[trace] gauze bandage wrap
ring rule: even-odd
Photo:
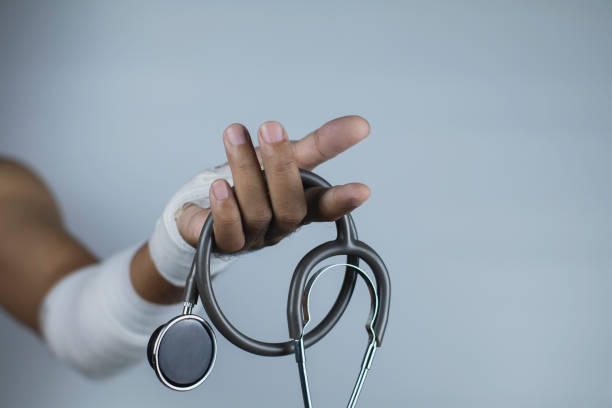
[[[41,306],[40,315],[40,326],[43,336],[53,353],[59,358],[91,378],[100,378],[110,376],[143,359],[147,342],[152,331],[176,313],[177,305],[161,305],[145,301],[135,291],[130,280],[130,264],[136,249],[136,247],[116,254],[102,262],[82,268],[70,274],[55,285],[46,296]]]
[[[166,205],[162,215],[157,221],[155,229],[149,243],[149,248],[153,261],[161,275],[172,284],[176,286],[184,286],[196,250],[186,242],[179,233],[176,223],[177,216],[187,203],[193,203],[201,207],[206,208],[210,206],[209,191],[212,182],[220,178],[224,178],[233,186],[233,181],[230,168],[227,164],[207,170],[196,176],[177,191]],[[211,259],[211,269],[217,273],[231,262],[233,256],[215,254]]]
[[[42,334],[53,353],[59,358],[91,378],[102,378],[114,374],[143,359],[150,334],[160,325],[166,322],[177,313],[177,305],[160,305],[146,301],[137,294],[130,281],[130,265],[137,248],[132,248],[116,254],[98,263],[75,271],[58,282],[48,293],[42,303],[39,317]],[[150,254],[160,273],[175,286],[184,286],[196,250],[185,242],[178,232],[175,219],[179,211],[189,202],[204,207],[209,207],[209,187],[215,179],[224,178],[232,183],[230,167],[225,165],[203,172],[185,185],[172,197],[158,221],[149,243]],[[211,270],[216,273],[229,263],[234,256],[216,256],[211,259]]]

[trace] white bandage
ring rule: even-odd
[[[186,278],[189,272],[196,250],[184,240],[177,229],[176,219],[181,210],[189,203],[193,203],[203,208],[210,207],[209,192],[210,186],[216,179],[223,178],[233,185],[232,173],[227,164],[207,170],[196,176],[177,191],[166,205],[162,215],[157,221],[154,231],[149,242],[149,248],[153,261],[161,275],[172,284],[176,286],[184,286]],[[211,261],[211,270],[216,273],[227,266],[235,256],[213,254]]]
[[[149,337],[156,328],[180,312],[179,305],[161,305],[149,302],[141,298],[135,291],[130,280],[130,264],[136,249],[136,247],[116,254],[102,262],[82,268],[70,274],[55,285],[46,296],[42,303],[39,317],[41,332],[49,347],[57,357],[91,378],[100,378],[110,376],[143,359]]]
[[[75,271],[58,282],[48,293],[42,303],[39,316],[41,332],[53,353],[58,357],[89,377],[98,378],[110,376],[143,359],[150,335],[159,326],[181,312],[178,305],[160,305],[146,301],[137,294],[130,281],[130,266],[136,247],[116,254],[98,263]],[[180,235],[175,219],[179,211],[188,203],[194,203],[204,208],[209,207],[209,187],[215,179],[224,178],[232,183],[231,170],[225,165],[201,173],[186,184],[172,197],[156,224],[155,230],[149,242],[149,250],[154,263],[162,276],[176,286],[183,286],[189,271],[195,251]],[[211,269],[214,274],[227,265],[236,256],[224,256],[214,255],[211,259]]]

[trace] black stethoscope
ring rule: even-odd
[[[329,333],[341,317],[349,303],[358,277],[362,278],[367,286],[372,300],[370,314],[366,328],[370,339],[348,407],[354,407],[377,349],[381,344],[387,324],[390,306],[390,281],[387,269],[381,258],[370,246],[358,240],[355,224],[349,213],[336,221],[337,236],[335,240],[323,243],[306,254],[296,266],[290,285],[287,304],[287,318],[290,341],[277,343],[265,342],[249,337],[233,326],[219,307],[212,285],[210,260],[213,244],[213,217],[209,215],[202,229],[192,267],[186,282],[183,309],[182,313],[157,329],[150,338],[147,350],[148,358],[160,381],[173,390],[185,391],[197,387],[207,378],[215,363],[217,346],[215,336],[211,326],[199,316],[191,313],[199,297],[208,316],[219,332],[237,347],[254,354],[265,356],[279,356],[295,354],[299,369],[304,405],[308,408],[312,407],[306,372],[304,350],[316,343]],[[306,334],[305,328],[309,320],[309,298],[313,285],[323,273],[340,266],[345,268],[344,279],[338,296],[331,309],[318,325]],[[314,173],[300,169],[303,187],[330,187],[329,183]],[[332,265],[316,270],[317,265],[326,259],[338,255],[347,255],[346,263]],[[360,258],[371,268],[375,283],[358,265]]]

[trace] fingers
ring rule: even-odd
[[[226,153],[233,177],[236,196],[242,217],[244,230],[247,246],[263,244],[264,237],[272,218],[272,211],[268,196],[266,185],[251,139],[245,127],[239,124],[232,124],[226,130],[223,137]]]
[[[266,178],[273,215],[273,220],[268,231],[267,239],[273,242],[279,237],[294,231],[300,224],[306,215],[307,210],[304,192],[298,167],[291,144],[283,127],[277,122],[266,122],[259,129],[258,136],[262,161],[266,174]]]
[[[306,190],[305,195],[308,210],[307,215],[302,223],[334,221],[363,204],[369,198],[370,190],[366,185],[359,183],[352,183],[328,188],[317,187]],[[236,252],[242,248],[241,244],[244,239],[239,222],[235,218],[237,214],[231,214],[236,208],[229,204],[224,206],[223,200],[215,199],[211,188],[211,203],[216,210],[215,215],[215,239],[217,246],[225,252]],[[183,209],[177,220],[177,225],[182,237],[192,246],[196,245],[204,223],[211,210],[201,208],[193,204]],[[223,231],[218,223],[221,216],[227,220]],[[275,243],[282,238],[280,234],[274,238]],[[236,237],[226,237],[231,234],[236,234]],[[263,246],[262,242],[256,246]]]
[[[357,143],[369,134],[369,123],[359,116],[348,116],[332,120],[299,141],[290,142],[284,128],[277,122],[265,122],[258,131],[259,149],[255,149],[247,130],[241,125],[235,124],[228,127],[222,136],[233,177],[235,194],[225,180],[218,180],[213,183],[210,191],[211,209],[203,209],[195,205],[187,206],[178,217],[177,224],[182,237],[191,245],[196,245],[204,222],[211,211],[215,220],[213,226],[217,249],[223,252],[235,252],[248,248],[256,248],[275,243],[296,229],[300,224],[316,221],[333,221],[348,213],[366,201],[370,193],[369,187],[356,183],[330,188],[311,188],[305,194],[298,168],[311,169]],[[266,173],[265,180],[261,172],[262,165]]]
[[[210,196],[211,208],[214,220],[213,227],[215,242],[218,249],[222,252],[228,252],[228,253],[240,251],[245,245],[245,237],[242,224],[241,215],[238,204],[231,188],[226,180],[220,179],[212,183],[210,190]]]
[[[317,187],[308,189],[305,193],[308,207],[308,213],[303,223],[330,221],[334,221],[358,207],[366,201],[370,195],[370,190],[366,185],[359,183],[349,183],[349,184],[327,188]]]
[[[367,137],[370,131],[370,125],[365,119],[359,116],[345,116],[330,121],[325,124],[302,139],[294,142],[293,144],[295,155],[295,159],[299,167],[304,169],[311,170],[320,164],[332,158]]]
[[[176,222],[179,232],[185,241],[191,245],[196,246],[204,223],[212,210],[214,219],[213,228],[215,243],[218,250],[229,253],[240,251],[245,245],[245,240],[239,208],[232,190],[227,181],[223,179],[219,179],[212,183],[209,194],[211,206],[211,209],[205,209],[193,204],[186,206],[179,214]]]

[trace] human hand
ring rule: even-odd
[[[259,148],[254,147],[247,129],[241,124],[231,124],[223,134],[223,140],[234,183],[234,192],[225,179],[216,180],[210,187],[210,198],[211,208],[202,208],[192,203],[182,210],[176,221],[179,232],[185,241],[195,247],[205,220],[211,211],[215,221],[213,225],[215,242],[218,251],[226,253],[257,249],[275,244],[304,224],[319,221],[333,221],[352,211],[366,201],[370,194],[369,187],[360,183],[352,183],[325,188],[315,187],[304,190],[298,168],[311,170],[362,140],[369,134],[370,128],[366,120],[358,116],[347,116],[332,120],[300,140],[290,141],[284,128],[277,122],[266,122],[258,130]],[[261,171],[262,165],[266,173],[265,180]]]

